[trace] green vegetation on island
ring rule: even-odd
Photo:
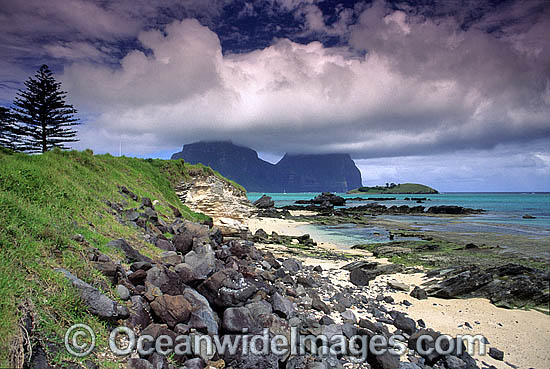
[[[397,184],[393,183],[386,183],[386,186],[360,187],[350,191],[347,193],[354,194],[360,194],[364,193],[369,194],[436,194],[440,192],[428,186],[420,184],[410,183]]]
[[[27,313],[32,315],[42,341],[61,345],[66,329],[76,323],[88,324],[96,333],[99,347],[107,347],[108,328],[105,322],[87,312],[76,290],[54,269],[65,268],[114,299],[116,295],[106,277],[93,267],[87,256],[91,247],[117,260],[121,259],[120,251],[105,245],[113,239],[124,238],[146,256],[155,258],[160,250],[144,239],[139,228],[118,220],[108,203],[117,203],[127,210],[138,208],[142,204],[121,192],[123,185],[141,198],[146,197],[155,200],[155,209],[161,219],[168,223],[173,222],[175,209],[179,210],[184,218],[195,221],[209,221],[207,216],[193,212],[181,203],[173,189],[175,185],[197,171],[205,171],[209,174],[220,175],[208,167],[187,164],[180,160],[142,159],[93,154],[90,150],[80,152],[55,149],[41,155],[27,155],[4,149],[0,151],[0,317],[0,367],[10,366],[18,340],[24,336],[21,321]],[[74,362],[76,358],[60,354],[57,360],[61,363]],[[85,242],[79,241],[77,235],[82,235]],[[101,367],[111,367],[109,363],[102,363]]]

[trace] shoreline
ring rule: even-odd
[[[368,291],[381,291],[395,300],[395,304],[388,304],[388,308],[406,313],[413,319],[423,319],[428,327],[446,334],[454,335],[461,334],[483,334],[490,343],[487,347],[496,347],[505,352],[505,361],[498,361],[488,356],[472,355],[476,359],[500,369],[513,368],[508,362],[520,368],[543,368],[550,360],[550,353],[546,350],[545,345],[537,342],[528,342],[527,338],[533,337],[543,342],[550,337],[550,317],[543,313],[535,310],[505,309],[493,305],[488,299],[480,298],[443,299],[429,296],[427,300],[417,300],[405,292],[388,291],[386,287],[388,280],[394,280],[411,286],[417,286],[424,282],[424,273],[406,274],[398,273],[378,276],[369,287],[363,287]],[[287,219],[265,218],[254,217],[249,219],[249,230],[254,233],[261,228],[268,233],[275,232],[283,235],[300,236],[307,230],[313,240],[323,239],[323,231],[311,223]],[[321,265],[333,283],[349,287],[349,272],[339,269],[350,261],[323,260],[310,255],[306,256],[292,255],[307,265]],[[317,247],[334,252],[339,252],[358,258],[384,263],[388,263],[387,259],[374,257],[371,253],[364,250],[354,250],[334,243],[318,242]],[[289,251],[283,246],[270,245],[261,245],[261,248],[285,255]],[[293,216],[306,215],[302,212],[293,212]],[[403,305],[404,299],[413,304],[409,306]],[[358,317],[363,313],[358,310]],[[473,328],[468,328],[466,321]]]

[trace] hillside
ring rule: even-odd
[[[185,164],[180,159],[171,161],[94,155],[91,151],[78,152],[74,151],[64,152],[57,150],[40,155],[13,154],[2,149],[0,153],[0,317],[0,367],[10,367],[15,362],[20,362],[27,345],[25,327],[33,326],[33,343],[62,345],[64,334],[68,327],[76,323],[88,324],[96,333],[99,346],[107,348],[108,328],[105,323],[87,312],[76,292],[59,273],[54,272],[54,268],[64,268],[116,300],[114,288],[99,271],[92,267],[89,260],[90,250],[95,249],[116,261],[121,259],[121,251],[105,245],[113,239],[123,238],[146,257],[155,258],[162,251],[144,238],[137,219],[135,223],[128,221],[132,215],[143,211],[142,200],[151,199],[160,224],[169,224],[178,216],[192,221],[209,222],[209,217],[191,211],[181,203],[174,191],[176,185],[197,172],[204,172],[225,180],[209,168]],[[55,360],[65,363],[78,360],[63,352]],[[161,234],[148,220],[140,226]]]
[[[363,187],[358,188],[348,192],[349,193],[353,193],[380,194],[437,194],[438,191],[428,186],[420,184],[410,183],[405,183],[403,184],[394,184],[387,187],[383,186]]]
[[[282,192],[345,192],[361,185],[361,174],[349,154],[307,154],[295,155],[287,154],[276,164],[272,164],[259,158],[257,152],[249,148],[236,145],[230,142],[197,142],[184,145],[182,151],[174,154],[171,159],[183,159],[191,164],[201,163],[218,171],[224,176],[241,184],[250,192],[269,192],[273,193]]]

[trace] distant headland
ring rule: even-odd
[[[422,184],[410,183],[397,184],[393,183],[388,183],[384,186],[360,187],[347,192],[349,193],[358,194],[364,193],[373,194],[436,194],[440,192],[428,186]]]

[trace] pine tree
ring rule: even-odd
[[[72,127],[81,123],[75,118],[76,110],[70,105],[65,103],[66,93],[60,89],[61,83],[56,81],[47,65],[42,65],[34,77],[30,77],[25,83],[26,90],[20,90],[14,102],[15,119],[23,124],[22,128],[26,138],[21,150],[29,152],[45,152],[55,147],[66,149],[65,143],[79,141],[75,138],[77,133]]]
[[[20,143],[20,139],[21,131],[16,122],[9,108],[0,107],[0,146],[6,148],[13,150],[17,150]]]

